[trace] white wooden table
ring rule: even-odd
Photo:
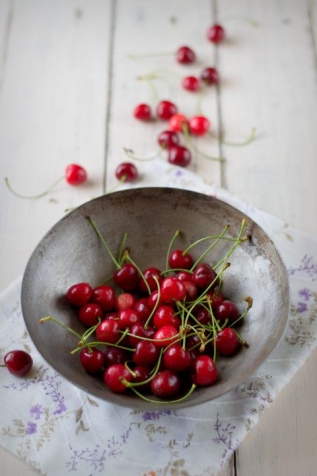
[[[114,169],[119,163],[126,160],[122,147],[130,147],[141,155],[148,155],[156,151],[156,138],[163,125],[158,123],[144,124],[133,119],[132,110],[140,102],[153,102],[151,88],[135,77],[155,70],[183,74],[185,67],[177,65],[172,55],[132,61],[127,55],[154,52],[174,52],[179,45],[190,45],[197,53],[199,62],[185,70],[194,74],[204,65],[217,66],[221,75],[220,88],[212,88],[201,96],[200,108],[212,121],[212,130],[219,134],[222,130],[226,140],[239,142],[248,136],[253,125],[257,130],[256,140],[243,148],[219,144],[216,140],[202,139],[200,146],[214,155],[224,154],[226,161],[224,166],[196,155],[190,168],[203,177],[293,225],[317,237],[316,205],[317,201],[317,0],[196,0],[47,0],[0,0],[0,201],[1,259],[0,292],[22,274],[28,258],[41,237],[68,209],[101,194],[115,186]],[[220,476],[275,476],[316,475],[317,407],[317,355],[316,351],[264,414],[223,470]],[[20,192],[30,194],[41,192],[64,173],[65,166],[72,162],[81,164],[87,169],[90,179],[87,185],[76,188],[61,182],[51,194],[38,200],[21,200],[11,194],[5,186],[4,177]],[[156,81],[155,86],[160,99],[173,99],[187,115],[197,112],[197,96],[174,86],[176,76],[165,76],[169,82]],[[22,462],[0,448],[0,472],[2,476],[37,474]],[[224,25],[228,40],[216,48],[206,40],[206,29],[216,21]]]

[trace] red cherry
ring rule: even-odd
[[[78,315],[79,319],[85,326],[90,327],[91,327],[97,324],[99,319],[102,320],[103,318],[103,311],[101,307],[97,304],[93,303],[87,303],[82,306],[79,310],[79,314]]]
[[[90,349],[86,347],[85,347],[81,350],[80,355],[80,361],[85,370],[89,373],[96,373],[100,372],[103,368],[105,359],[105,355],[102,351],[95,348],[94,349]]]
[[[169,264],[170,268],[175,269],[189,269],[191,268],[193,264],[193,260],[192,256],[188,253],[184,253],[184,251],[179,249],[172,251],[169,256]]]
[[[133,309],[133,308],[135,304],[135,297],[130,293],[124,293],[117,295],[115,299],[115,307],[117,311],[119,311],[129,309]]]
[[[33,360],[30,354],[22,350],[13,350],[4,355],[4,363],[10,373],[16,376],[21,377],[25,376],[31,369],[33,364]]]
[[[151,267],[143,271],[143,277],[141,277],[139,283],[139,287],[140,291],[144,293],[148,293],[148,289],[145,283],[145,280],[148,285],[151,291],[151,292],[157,290],[158,287],[157,280],[160,285],[162,279],[160,270],[154,267]]]
[[[210,386],[216,382],[218,376],[218,372],[215,364],[211,357],[203,354],[196,357],[192,363],[191,370],[191,378],[192,382],[199,386]]]
[[[128,162],[124,162],[124,163],[119,164],[115,171],[116,178],[121,181],[127,182],[131,182],[135,181],[138,177],[139,173],[136,167],[133,163]]]
[[[187,349],[183,349],[181,345],[177,344],[173,344],[173,345],[167,348],[163,355],[163,360],[164,364],[167,369],[179,372],[184,370],[190,366],[191,362],[191,358],[190,353]]]
[[[135,118],[143,121],[147,121],[151,119],[151,109],[149,105],[143,103],[136,106],[133,112],[133,114]]]
[[[91,301],[99,305],[105,312],[111,311],[115,309],[115,292],[112,286],[108,285],[101,285],[94,288],[92,298],[91,296]]]
[[[199,307],[193,311],[196,319],[203,325],[207,325],[212,323],[212,320],[210,312],[205,308],[203,307]]]
[[[160,289],[161,289],[161,297],[164,303],[172,303],[176,301],[182,301],[186,296],[186,289],[183,282],[174,277],[170,277],[163,279]]]
[[[181,381],[179,376],[176,372],[169,370],[164,370],[157,373],[153,378],[150,385],[152,393],[156,396],[163,398],[169,398],[175,396],[178,392],[181,385]]]
[[[162,327],[156,331],[153,337],[155,340],[155,345],[160,348],[162,347],[166,347],[171,344],[177,340],[178,331],[176,330],[174,326],[168,325]]]
[[[183,64],[189,64],[194,62],[196,58],[196,56],[194,52],[190,47],[186,46],[179,47],[176,53],[176,59],[178,63]]]
[[[152,309],[152,308],[149,303],[149,299],[147,298],[139,298],[135,303],[133,308],[138,312],[142,321],[146,321],[149,316],[150,316]]]
[[[225,37],[225,32],[222,26],[218,24],[213,24],[207,31],[207,38],[209,41],[217,44],[223,41]]]
[[[181,322],[180,318],[176,315],[175,314],[173,307],[167,305],[163,305],[158,307],[154,314],[153,319],[153,324],[156,329],[158,329],[164,326],[169,325],[173,326],[174,327],[178,330],[181,324]]]
[[[137,344],[132,358],[134,362],[138,365],[147,365],[152,366],[157,362],[160,352],[159,348],[153,342],[146,340],[140,340]]]
[[[75,186],[80,185],[86,181],[87,179],[87,173],[85,169],[79,165],[75,164],[71,164],[66,167],[65,176],[67,182],[71,185]]]
[[[192,283],[193,275],[193,274],[187,271],[180,271],[174,276],[181,281],[191,281]]]
[[[159,306],[164,304],[162,299],[157,290],[156,290],[152,292],[148,299],[149,305],[151,308],[152,310],[155,306]]]
[[[129,382],[133,381],[132,380],[132,375],[129,371],[124,364],[118,363],[109,366],[105,371],[104,376],[104,380],[106,384],[111,391],[115,393],[122,393],[126,390],[126,386],[122,381],[122,378]]]
[[[95,332],[96,334],[97,341],[110,343],[115,344],[118,340],[120,337],[120,326],[118,320],[110,319],[105,319],[98,325]]]
[[[193,281],[197,286],[197,287],[201,289],[205,289],[216,279],[217,275],[215,271],[213,270],[211,266],[206,263],[201,263],[196,266],[193,273]]]
[[[134,265],[130,263],[125,263],[121,268],[116,270],[113,275],[113,279],[117,286],[126,291],[131,291],[135,290],[138,286],[139,280],[139,274],[137,269]]]
[[[219,331],[216,337],[216,349],[221,355],[226,356],[234,355],[240,346],[239,338],[236,332],[233,328],[224,328],[220,331]]]
[[[134,374],[133,378],[133,382],[140,383],[146,381],[150,376],[150,369],[146,366],[142,365],[138,365],[133,368],[133,374]],[[150,383],[148,382],[142,386],[143,389],[146,385],[146,387],[150,387]]]
[[[182,114],[175,114],[169,118],[169,126],[172,131],[177,132],[184,132],[184,128],[188,127],[188,120],[186,116]]]
[[[169,150],[168,155],[168,162],[174,165],[175,165],[183,167],[187,167],[191,162],[191,153],[189,149],[183,146],[174,146]]]
[[[200,88],[200,83],[198,79],[196,77],[192,76],[187,76],[182,79],[182,87],[187,90],[193,92],[195,92],[199,90]]]
[[[74,285],[71,286],[68,290],[66,295],[67,299],[72,305],[77,306],[81,306],[89,302],[93,294],[93,290],[91,286],[87,283],[82,282],[84,283],[78,283]]]
[[[193,116],[189,121],[189,129],[190,133],[197,136],[201,136],[205,134],[207,134],[206,133],[210,127],[210,121],[204,116]]]
[[[161,132],[159,136],[158,137],[158,142],[160,146],[161,147],[166,150],[169,150],[172,146],[180,144],[179,143],[179,138],[176,132],[175,132],[171,130],[166,130],[162,132]]]
[[[158,117],[163,120],[167,120],[172,116],[178,112],[175,104],[171,102],[166,100],[161,100],[157,106],[156,112]]]
[[[223,301],[219,303],[220,304],[214,306],[214,312],[215,318],[221,322],[225,322],[227,319],[231,324],[239,318],[239,311],[236,305],[236,304],[231,301],[227,300],[223,300]]]
[[[140,317],[138,313],[132,309],[125,309],[120,311],[119,311],[118,315],[120,328],[123,329],[129,328],[133,325],[141,321]]]
[[[149,339],[153,338],[155,332],[154,328],[149,326],[145,328],[143,324],[140,322],[138,322],[131,326],[131,327],[129,331],[129,335],[128,337],[130,345],[134,347],[140,342],[142,338],[146,338]]]
[[[196,285],[196,284],[191,281],[184,281],[186,280],[182,281],[182,282],[185,287],[186,291],[186,300],[187,302],[191,302],[195,301],[198,295],[198,289]]]
[[[124,364],[128,359],[129,361],[129,355],[127,351],[121,348],[117,347],[107,346],[107,347],[104,353],[104,367],[108,367],[113,364],[120,363]]]
[[[207,85],[217,84],[219,81],[219,74],[216,68],[210,67],[205,67],[201,73],[200,77],[201,81],[205,83]]]

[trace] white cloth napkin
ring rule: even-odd
[[[283,257],[289,273],[291,293],[291,309],[287,328],[278,346],[251,378],[226,395],[211,402],[193,408],[175,411],[136,411],[100,401],[73,386],[59,375],[41,358],[26,331],[20,307],[20,279],[13,283],[0,297],[0,361],[9,349],[21,348],[30,351],[34,360],[33,369],[27,377],[20,379],[13,376],[5,369],[0,370],[0,395],[1,405],[0,444],[45,475],[56,476],[71,474],[86,475],[110,474],[136,476],[200,476],[215,475],[246,434],[257,422],[263,410],[267,407],[305,361],[316,345],[317,323],[317,241],[274,217],[231,195],[226,191],[209,185],[189,171],[171,166],[161,160],[144,165],[142,182],[131,186],[164,186],[189,189],[216,196],[238,208],[251,217],[270,235]]]

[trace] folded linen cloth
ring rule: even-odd
[[[17,279],[0,297],[0,361],[8,350],[19,348],[25,349],[31,353],[34,363],[32,371],[24,379],[16,378],[3,369],[0,374],[1,423],[0,427],[0,444],[44,475],[55,476],[73,474],[94,476],[100,474],[128,474],[132,476],[199,476],[216,475],[247,433],[257,422],[260,416],[303,364],[316,346],[317,326],[317,240],[232,195],[226,191],[206,183],[192,172],[169,165],[163,161],[157,160],[144,166],[142,183],[131,185],[123,184],[121,188],[144,186],[162,186],[188,189],[217,197],[229,203],[247,214],[263,228],[274,241],[286,264],[290,280],[291,306],[288,323],[282,338],[274,351],[248,380],[229,393],[210,402],[189,409],[165,411],[138,411],[102,401],[83,392],[58,375],[43,359],[36,349],[26,331],[20,306],[21,278]]]

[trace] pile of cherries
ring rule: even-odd
[[[127,247],[119,260],[113,259],[116,269],[107,283],[93,287],[87,282],[80,282],[71,286],[66,293],[67,301],[75,308],[79,321],[87,328],[82,336],[51,316],[44,317],[39,322],[54,321],[78,336],[78,346],[70,352],[79,354],[81,364],[87,372],[103,379],[108,388],[114,393],[133,392],[150,402],[157,398],[174,403],[186,398],[198,387],[205,387],[215,384],[218,378],[216,363],[217,356],[231,356],[237,353],[242,346],[248,346],[237,331],[252,304],[252,298],[246,298],[246,308],[241,314],[235,303],[221,293],[223,271],[229,266],[227,259],[236,247],[249,238],[241,238],[241,232],[236,240],[229,238],[233,243],[228,254],[214,268],[201,257],[194,261],[191,251],[194,243],[185,250],[169,248],[167,252],[166,268],[162,270],[151,266],[142,271],[132,259]],[[223,232],[210,247],[214,246],[218,239],[227,239]]]

